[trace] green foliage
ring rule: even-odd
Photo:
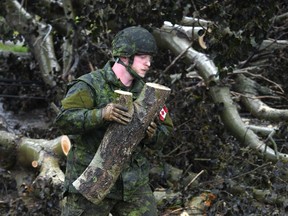
[[[19,52],[28,52],[28,48],[24,46],[10,44],[6,44],[0,43],[0,50],[6,51]]]

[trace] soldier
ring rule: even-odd
[[[67,199],[62,211],[62,216],[85,215],[107,216],[110,212],[114,216],[120,215],[147,216],[157,216],[157,206],[151,189],[149,185],[149,168],[148,161],[145,156],[144,148],[161,148],[167,141],[173,129],[173,124],[166,107],[163,108],[161,114],[152,122],[146,131],[146,136],[137,147],[133,153],[131,158],[107,196],[97,205],[89,201],[76,190],[72,184],[82,173],[87,167],[94,156],[108,126],[112,122],[117,122],[124,125],[130,122],[132,118],[127,112],[127,108],[113,103],[114,97],[114,90],[119,89],[133,93],[133,97],[137,98],[145,83],[143,79],[150,67],[153,55],[155,55],[157,50],[155,39],[149,31],[141,27],[129,27],[119,32],[115,37],[112,43],[112,53],[114,60],[108,61],[104,68],[85,74],[69,84],[66,96],[62,101],[61,111],[55,120],[63,133],[71,135],[73,145],[67,156],[67,161],[64,188],[65,186],[64,195]]]

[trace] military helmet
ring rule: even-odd
[[[115,57],[130,57],[136,54],[148,54],[152,55],[156,54],[157,50],[157,47],[156,42],[152,34],[147,30],[141,27],[140,27],[132,26],[134,27],[129,27],[124,29],[117,33],[113,41],[112,42],[112,55]]]

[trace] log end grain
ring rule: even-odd
[[[64,154],[65,155],[67,156],[69,151],[71,147],[71,143],[69,137],[65,135],[64,134],[61,138],[61,147]]]

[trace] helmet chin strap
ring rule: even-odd
[[[128,72],[131,76],[137,80],[138,80],[144,84],[144,82],[142,78],[142,77],[139,76],[131,67],[131,66],[133,63],[133,58],[132,60],[130,56],[129,61],[128,65],[127,65],[118,57],[117,56],[116,63],[118,63],[125,67]]]

